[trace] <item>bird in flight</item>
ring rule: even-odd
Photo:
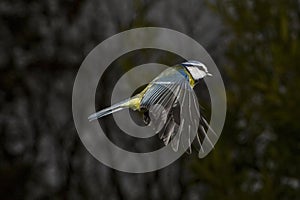
[[[197,142],[200,147],[198,150],[204,152],[204,149],[202,143],[205,138],[209,141],[209,143],[213,148],[213,144],[207,134],[206,130],[210,129],[215,136],[217,135],[211,128],[204,117],[200,112],[197,98],[193,89],[196,84],[202,79],[207,76],[213,76],[208,71],[206,66],[202,63],[198,61],[187,61],[168,68],[162,72],[154,79],[139,93],[134,96],[95,113],[89,116],[87,120],[92,121],[108,115],[126,108],[141,112],[143,116],[143,120],[145,124],[153,127],[155,131],[167,146],[171,142],[171,146],[174,151],[178,151],[179,145],[181,143],[183,147],[187,145],[188,153],[191,153],[191,145],[194,138],[191,137],[192,133],[196,133]],[[187,128],[183,128],[185,123]]]

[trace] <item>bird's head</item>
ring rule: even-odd
[[[195,81],[198,81],[206,76],[211,76],[213,75],[209,73],[206,66],[202,63],[198,61],[189,61],[182,63],[182,64],[190,74]]]

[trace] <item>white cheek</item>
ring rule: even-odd
[[[193,78],[194,79],[196,80],[204,78],[206,76],[206,72],[203,71],[196,67],[188,67],[188,69]]]
[[[204,78],[206,75],[206,73],[202,71],[198,70],[196,71],[198,72],[193,74],[193,78],[197,80],[200,79]]]

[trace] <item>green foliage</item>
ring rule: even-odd
[[[227,30],[228,38],[226,49],[227,63],[226,70],[228,77],[227,89],[228,101],[228,114],[225,128],[215,150],[206,158],[200,162],[195,162],[192,166],[200,181],[209,185],[208,199],[296,199],[300,194],[300,160],[299,156],[300,150],[300,124],[298,120],[300,115],[299,103],[300,99],[299,87],[300,83],[299,75],[300,69],[298,65],[300,56],[300,1],[242,0],[235,0],[225,1],[217,0],[211,7],[220,15]]]

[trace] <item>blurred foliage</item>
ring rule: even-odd
[[[179,199],[298,199],[300,183],[300,135],[299,110],[300,95],[297,88],[300,84],[298,61],[300,54],[300,1],[242,0],[207,0],[210,7],[216,14],[212,14],[203,1],[189,0],[183,3],[179,0],[166,0],[162,1],[142,0],[123,1],[117,0],[98,1],[70,0],[65,1],[53,0],[36,1],[28,0],[0,0],[0,178],[0,199]],[[224,76],[228,98],[228,111],[224,131],[214,150],[204,160],[196,158],[189,162],[192,157],[186,155],[165,169],[150,173],[135,175],[118,172],[101,164],[87,152],[77,136],[71,112],[72,85],[81,62],[91,49],[107,38],[121,31],[144,26],[161,26],[182,32],[192,37],[204,46],[216,62]],[[178,61],[171,56],[156,52],[152,53],[141,52],[132,56],[128,55],[121,63],[116,62],[109,76],[103,80],[104,90],[99,92],[100,96],[112,90],[111,82],[117,80],[120,67],[125,71],[138,64],[157,61],[171,65]],[[116,133],[115,127],[108,123],[109,133]],[[110,101],[103,98],[99,104],[109,105]],[[224,29],[226,34],[220,35]]]
[[[74,126],[71,107],[73,83],[78,69],[85,56],[97,45],[102,41],[113,35],[122,31],[137,27],[152,26],[160,26],[173,29],[188,34],[200,42],[217,58],[221,57],[221,48],[217,46],[221,41],[214,40],[220,33],[219,21],[205,5],[197,0],[190,0],[182,4],[180,0],[155,1],[151,0],[133,0],[129,1],[113,0],[92,0],[88,1],[80,0],[45,0],[41,1],[25,0],[0,0],[0,7],[0,161],[0,193],[1,199],[132,199],[188,199],[192,196],[197,198],[203,194],[202,187],[187,187],[189,168],[183,166],[186,157],[179,160],[167,168],[151,173],[134,175],[118,172],[103,165],[91,156],[80,141]],[[99,83],[100,89],[99,94],[108,98],[108,102],[103,97],[99,103],[103,106],[110,104],[109,98],[115,82],[122,71],[126,71],[137,64],[152,62],[160,62],[172,65],[178,62],[177,57],[162,54],[156,51],[151,53],[141,52],[132,56],[128,55],[119,63],[115,63],[106,79]],[[116,135],[116,140],[120,138],[126,145],[135,147],[138,143],[123,138],[114,124],[106,123],[107,134]]]
[[[194,181],[202,181],[208,185],[208,199],[297,199],[300,195],[300,124],[298,120],[300,115],[299,103],[300,99],[299,87],[300,83],[300,70],[299,66],[300,50],[300,2],[296,0],[283,1],[259,0],[234,0],[224,1],[218,0],[210,4],[211,8],[221,16],[229,36],[225,49],[228,62],[226,69],[228,80],[227,84],[228,112],[225,128],[215,150],[201,162],[194,162],[192,166],[199,178]]]

